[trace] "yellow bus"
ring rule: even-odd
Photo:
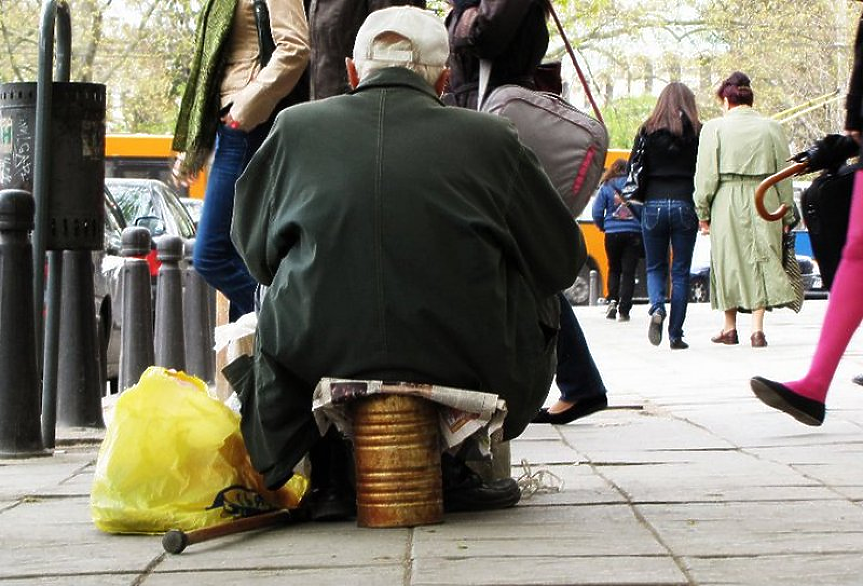
[[[158,179],[172,186],[171,171],[176,153],[171,149],[172,137],[168,135],[130,134],[108,134],[105,141],[105,177],[121,177]],[[206,172],[202,171],[188,189],[177,187],[179,195],[203,199],[206,183]]]

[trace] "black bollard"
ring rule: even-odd
[[[184,253],[186,264],[184,275],[183,309],[186,367],[187,372],[209,383],[214,382],[214,363],[215,365],[213,323],[210,319],[209,287],[202,277],[196,272],[191,262],[195,241],[191,239],[185,242]]]
[[[155,332],[155,365],[178,370],[185,370],[185,356],[182,307],[182,275],[179,265],[183,252],[183,241],[179,236],[167,235],[159,238],[157,242],[157,256],[161,264],[158,273],[156,299]]]
[[[153,333],[153,319],[151,278],[147,261],[143,258],[150,251],[151,243],[150,231],[142,227],[128,227],[123,230],[121,254],[125,257],[122,275],[122,284],[121,313],[122,317],[120,358],[118,387],[121,392],[136,384],[146,368],[155,364]]]
[[[94,297],[94,266],[91,250],[63,250],[62,293],[58,351],[57,418],[58,424],[69,427],[85,427],[104,428],[101,402],[103,391],[100,387],[100,380]]]
[[[0,457],[26,457],[48,454],[42,444],[40,417],[40,398],[41,386],[37,367],[34,318],[29,308],[33,307],[32,262],[32,248],[28,233],[34,226],[34,200],[27,191],[10,189],[0,191],[0,301],[0,373],[4,384],[0,385]]]

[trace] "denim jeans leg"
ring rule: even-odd
[[[693,205],[687,202],[673,202],[671,210],[671,239],[672,255],[671,278],[672,282],[671,301],[671,308],[669,320],[669,338],[674,339],[679,339],[683,337],[683,325],[686,315],[688,303],[690,274],[692,257],[698,230],[698,219]]]
[[[562,399],[572,401],[586,397],[606,394],[606,390],[600,374],[591,355],[584,335],[570,305],[562,294],[558,294],[561,307],[560,329],[557,344],[557,355],[556,384],[560,390]]]
[[[197,231],[193,262],[195,268],[208,284],[224,294],[230,302],[230,319],[233,321],[254,309],[254,292],[256,284],[232,243],[230,233],[234,202],[234,185],[263,138],[258,128],[249,133],[220,125],[217,132],[213,163],[210,168],[202,212]]]
[[[645,252],[645,266],[646,270],[648,294],[650,302],[650,315],[658,311],[665,316],[666,289],[669,267],[668,263],[669,245],[668,222],[668,202],[664,200],[659,202],[649,201],[644,206],[642,221],[642,230]]]

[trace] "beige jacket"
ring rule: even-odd
[[[308,64],[310,51],[308,26],[302,0],[267,0],[275,49],[266,67],[260,69],[257,31],[252,0],[238,0],[234,20],[226,49],[226,61],[221,90],[221,109],[230,106],[230,114],[243,130],[251,130],[268,119],[279,101],[291,92]]]

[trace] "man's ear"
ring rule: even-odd
[[[351,58],[346,58],[345,61],[349,84],[352,89],[355,89],[359,83],[359,79],[355,63]]]
[[[434,88],[438,96],[443,94],[448,84],[450,76],[450,68],[445,68],[441,73],[438,79],[434,85]]]

